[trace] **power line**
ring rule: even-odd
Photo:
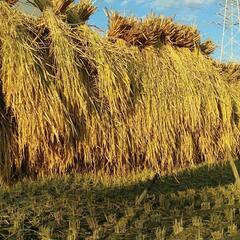
[[[240,5],[240,1],[238,0],[225,0],[225,1],[224,5],[220,5],[221,9],[219,15],[221,16],[222,20],[222,33],[221,46],[220,61],[222,62],[226,61],[239,62],[240,60]]]

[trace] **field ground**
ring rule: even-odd
[[[80,239],[134,239],[138,240],[149,239],[161,240],[166,239],[187,240],[214,239],[240,239],[240,194],[235,187],[233,175],[229,166],[215,166],[211,168],[201,167],[191,172],[183,172],[176,177],[164,177],[156,183],[140,206],[135,206],[135,199],[149,183],[151,173],[147,173],[136,175],[134,180],[124,179],[120,187],[120,178],[117,183],[110,183],[106,181],[96,183],[91,177],[70,176],[44,180],[34,181],[26,180],[8,189],[2,188],[0,192],[0,239],[25,239],[65,239],[69,240]],[[238,162],[238,169],[240,169],[240,162]]]

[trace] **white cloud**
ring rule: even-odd
[[[121,2],[121,6],[124,6],[128,4],[130,2],[128,0],[124,0]]]
[[[191,7],[198,7],[202,5],[206,5],[214,2],[217,0],[135,0],[138,4],[147,4],[153,7]],[[125,6],[127,3],[131,3],[133,0],[123,0]],[[111,1],[110,0],[107,0],[107,1]],[[115,0],[111,0],[112,1],[114,1]]]
[[[214,2],[214,0],[184,0],[185,4],[198,4],[196,5],[208,4],[212,2]]]

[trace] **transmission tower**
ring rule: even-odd
[[[221,47],[220,60],[222,62],[230,61],[233,62],[240,62],[240,4],[239,6],[240,0],[224,0],[224,4],[220,6],[222,9],[220,14],[223,16],[222,35]]]

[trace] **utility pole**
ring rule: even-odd
[[[222,35],[221,46],[220,61],[223,62],[240,62],[240,0],[224,0],[224,4],[221,4],[221,10],[220,14],[223,18],[222,29]]]

